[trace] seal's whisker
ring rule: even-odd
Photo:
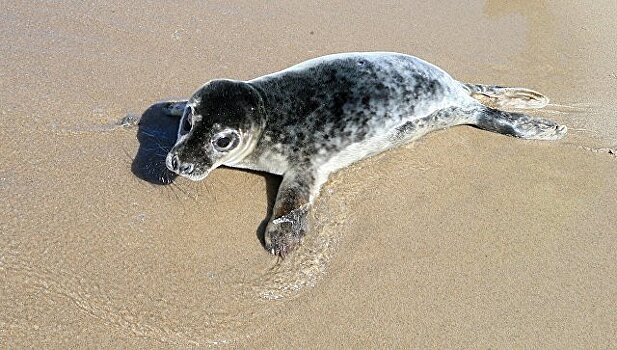
[[[171,149],[172,148],[167,148],[160,144],[161,143],[156,143],[156,145],[160,150],[164,152],[163,154],[166,156],[169,152]]]
[[[205,184],[205,186],[203,186],[208,194],[208,197],[213,199],[216,205],[217,203],[218,205],[218,200],[216,195],[216,191],[211,190],[210,186],[212,185],[208,184]]]
[[[123,151],[123,153],[124,153],[126,157],[125,159],[130,163],[134,162],[133,161],[133,158],[129,153],[127,149],[123,146],[121,147]]]
[[[159,139],[159,136],[154,133],[150,132],[147,131],[142,129],[142,130],[139,131],[139,133],[152,138]]]
[[[173,182],[172,184],[171,182],[171,187],[174,187],[180,191],[189,198],[197,202],[197,201],[196,197],[195,197],[186,190],[184,189],[175,182]]]
[[[170,187],[169,185],[168,187],[171,192],[175,197],[177,201],[182,202],[181,198],[178,195],[175,189],[174,188],[173,183]],[[169,193],[168,191],[167,193]]]

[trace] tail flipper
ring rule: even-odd
[[[463,87],[469,92],[471,97],[475,98],[483,104],[493,108],[500,109],[514,108],[519,109],[537,109],[542,108],[548,104],[549,99],[538,92],[524,88],[494,86],[475,84],[468,84],[462,83]]]

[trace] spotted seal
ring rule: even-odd
[[[181,115],[177,141],[167,156],[166,165],[171,171],[193,180],[202,180],[214,169],[222,165],[268,172],[283,176],[271,217],[265,231],[265,247],[272,254],[285,256],[300,243],[308,228],[307,217],[311,206],[330,174],[352,163],[413,140],[431,131],[457,125],[468,124],[486,130],[526,139],[555,140],[566,135],[566,127],[548,120],[533,118],[524,114],[503,111],[492,107],[540,108],[549,100],[533,90],[461,83],[439,68],[416,57],[395,53],[373,52],[336,54],[313,59],[278,72],[247,81],[219,79],[210,81],[197,90],[188,101],[169,103],[168,113]]]

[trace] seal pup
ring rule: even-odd
[[[189,100],[170,103],[166,110],[171,114],[182,114],[176,143],[167,155],[166,164],[169,170],[192,180],[202,180],[214,169],[222,165],[283,175],[271,217],[265,231],[265,247],[270,253],[284,257],[298,246],[308,229],[308,212],[330,174],[357,161],[411,141],[431,131],[457,125],[468,124],[486,130],[525,139],[556,140],[566,135],[566,127],[551,121],[496,109],[488,106],[528,108],[539,108],[549,103],[547,98],[533,90],[461,83],[436,66],[415,57],[399,53],[373,52],[335,54],[309,60],[284,70],[248,81],[220,79],[209,81],[195,92]]]

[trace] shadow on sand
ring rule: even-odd
[[[137,134],[139,148],[131,166],[131,170],[136,177],[155,185],[172,185],[177,176],[166,168],[165,161],[167,154],[175,144],[180,117],[168,116],[164,111],[164,107],[169,103],[163,102],[151,105],[142,115],[139,120]],[[271,174],[237,169],[239,170],[263,176],[266,183],[267,195],[267,216],[258,227],[256,234],[263,247],[265,229],[272,213],[273,207],[281,180],[281,177]]]
[[[139,178],[156,185],[167,185],[172,183],[177,176],[166,168],[165,161],[168,152],[172,148],[176,141],[179,118],[167,115],[163,112],[163,108],[167,103],[158,103],[151,106],[144,112],[139,120],[138,126],[137,137],[139,144],[139,148],[133,161],[131,171]]]

